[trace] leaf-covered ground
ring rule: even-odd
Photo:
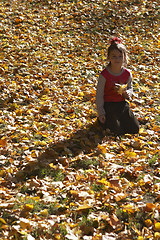
[[[0,50],[0,239],[37,240],[47,239],[92,240],[160,239],[160,147],[159,143],[160,135],[160,103],[159,99],[160,91],[158,59],[160,43],[159,26],[159,0],[134,0],[130,1],[110,0],[85,0],[77,1],[63,0],[59,1],[35,0],[2,0],[0,4],[0,37],[1,41]],[[140,123],[140,131],[138,135],[125,135],[121,139],[106,135],[98,125],[96,121],[95,94],[98,75],[106,64],[106,52],[111,34],[121,38],[127,47],[130,59],[128,67],[133,72],[134,96],[130,104]]]

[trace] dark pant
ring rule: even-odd
[[[102,125],[104,129],[109,128],[111,132],[112,132],[118,135],[122,135],[126,133],[133,134],[135,134],[139,132],[139,125],[138,121],[131,110],[129,106],[129,103],[125,101],[121,101],[123,102],[106,102],[104,103],[104,107],[106,114],[106,120],[105,124],[102,124]]]

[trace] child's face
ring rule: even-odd
[[[111,63],[111,65],[116,66],[117,68],[117,66],[121,67],[124,61],[124,54],[119,51],[120,50],[115,49],[111,51],[108,57],[108,58]]]

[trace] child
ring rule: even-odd
[[[99,77],[98,82],[96,96],[96,101],[98,116],[98,120],[105,130],[108,128],[111,132],[117,135],[122,135],[126,133],[135,134],[139,132],[139,125],[138,121],[131,110],[128,102],[124,99],[130,99],[133,91],[132,84],[132,76],[130,71],[123,66],[127,63],[127,55],[125,46],[122,44],[120,38],[114,37],[111,41],[111,43],[108,49],[108,59],[109,63],[105,69],[101,73]]]

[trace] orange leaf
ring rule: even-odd
[[[7,137],[2,137],[0,140],[0,147],[4,147],[7,146]]]
[[[155,207],[156,206],[152,203],[147,203],[145,209],[143,209],[147,212],[152,212]]]

